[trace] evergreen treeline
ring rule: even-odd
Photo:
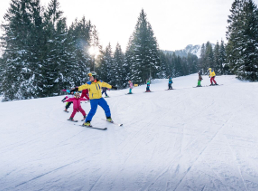
[[[95,27],[88,21],[84,18],[74,21],[68,29],[66,23],[66,19],[62,16],[63,12],[59,8],[59,2],[56,0],[51,0],[47,8],[42,7],[39,0],[11,0],[10,7],[4,17],[5,23],[1,26],[5,34],[1,37],[1,41],[4,51],[0,65],[1,92],[3,93],[5,100],[22,99],[51,96],[60,94],[62,89],[71,87],[80,84],[85,83],[86,79],[86,75],[90,69],[91,65],[91,58],[89,53],[89,49],[95,38]]]
[[[197,57],[193,55],[183,58],[173,55],[165,54],[159,50],[158,44],[151,26],[143,9],[139,17],[132,35],[129,40],[126,52],[123,53],[120,45],[118,43],[113,52],[110,44],[104,49],[99,43],[96,26],[92,25],[90,21],[86,21],[84,17],[80,20],[75,20],[70,27],[67,27],[65,18],[57,0],[52,0],[46,8],[42,7],[39,0],[11,0],[10,7],[4,17],[5,22],[2,26],[5,34],[1,37],[1,41],[4,53],[0,61],[0,92],[2,92],[5,100],[23,99],[44,97],[62,94],[62,89],[70,88],[84,83],[88,80],[87,75],[88,71],[96,70],[100,79],[120,88],[125,88],[128,84],[128,80],[132,80],[134,83],[143,84],[147,79],[154,78],[163,78],[169,75],[177,76],[189,74],[197,71]],[[98,50],[99,54],[94,53],[90,54],[92,47]]]
[[[222,41],[214,46],[209,42],[202,45],[200,59],[196,55],[190,54],[184,57],[179,57],[174,53],[170,53],[160,50],[153,30],[145,12],[141,10],[134,30],[129,40],[125,54],[118,43],[113,51],[110,43],[105,49],[100,45],[96,27],[90,21],[86,21],[84,17],[80,20],[76,20],[68,27],[63,13],[60,9],[58,0],[51,0],[47,7],[42,7],[39,0],[10,0],[10,6],[4,17],[5,22],[1,26],[4,32],[1,38],[1,45],[4,53],[0,59],[0,93],[4,95],[4,100],[25,99],[61,95],[61,90],[83,84],[88,80],[87,75],[88,71],[96,70],[100,79],[120,88],[125,88],[129,79],[138,84],[144,84],[148,78],[165,78],[170,75],[176,77],[190,74],[201,70],[205,73],[208,68],[214,68],[217,74],[236,74],[239,78],[254,81],[258,81],[258,14],[257,7],[252,0],[235,0],[231,8],[231,14],[228,19],[227,44]],[[92,48],[97,49],[98,54],[89,52]]]
[[[213,48],[213,46],[209,41],[205,44],[202,44],[201,49],[198,68],[205,74],[208,70],[208,68],[212,68],[217,72],[215,73],[220,75],[225,74],[229,74],[230,71],[229,70],[226,58],[226,54],[225,45],[223,40],[221,40],[221,43],[217,42],[215,46]]]
[[[129,40],[127,48],[125,54],[123,53],[119,44],[117,44],[114,54],[110,45],[108,45],[105,51],[101,51],[100,50],[101,54],[98,58],[97,62],[99,63],[97,69],[97,73],[100,74],[100,78],[107,82],[115,85],[121,88],[126,87],[129,79],[134,83],[141,84],[145,83],[147,79],[158,78],[166,78],[170,75],[176,77],[186,75],[197,72],[198,68],[198,57],[192,54],[188,54],[187,57],[180,57],[170,53],[166,53],[159,49],[158,44],[151,26],[147,19],[146,13],[142,10],[139,16],[136,24],[135,29]]]

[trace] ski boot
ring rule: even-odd
[[[92,127],[90,123],[90,121],[88,121],[84,123],[83,122],[82,126]]]
[[[78,120],[74,120],[74,119],[70,117],[71,118],[67,119],[68,121],[77,122],[78,122]]]
[[[113,123],[113,121],[111,117],[107,117],[107,121],[111,123]]]

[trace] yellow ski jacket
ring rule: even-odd
[[[216,75],[214,71],[215,70],[210,70],[209,73],[209,77],[214,77]]]
[[[101,88],[104,87],[111,89],[112,87],[111,85],[102,81],[96,81],[96,80],[93,82],[90,81],[83,85],[78,87],[78,90],[81,91],[84,89],[88,89],[89,93],[89,98],[92,99],[98,99],[102,98],[102,92]]]

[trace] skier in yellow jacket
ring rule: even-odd
[[[97,79],[96,76],[97,75],[96,72],[92,72],[88,74],[90,81],[83,85],[78,87],[78,90],[81,91],[84,89],[88,89],[89,93],[91,108],[85,120],[84,126],[91,126],[90,122],[91,122],[92,119],[96,112],[97,108],[98,105],[102,107],[104,110],[106,115],[107,121],[112,122],[111,114],[110,109],[107,103],[103,97],[102,99],[102,95],[101,88],[104,87],[111,89],[116,89],[118,88],[110,85],[109,84]]]
[[[210,83],[212,83],[209,85],[213,86],[212,85],[218,85],[216,81],[215,82],[215,77],[216,75],[214,71],[214,69],[213,71],[210,67],[208,70],[209,70]],[[213,83],[214,81],[214,84]]]

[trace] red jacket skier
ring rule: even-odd
[[[86,116],[86,114],[84,110],[82,108],[80,104],[81,101],[87,101],[87,99],[81,98],[80,99],[80,94],[81,93],[77,92],[76,91],[75,96],[74,98],[70,98],[64,101],[67,102],[73,102],[73,111],[69,119],[68,120],[72,121],[76,121],[73,119],[77,111],[78,112],[80,111],[82,114],[85,120]]]
[[[88,89],[83,89],[85,90],[82,90],[81,98],[85,98],[84,97],[88,100],[89,100],[88,91]]]

